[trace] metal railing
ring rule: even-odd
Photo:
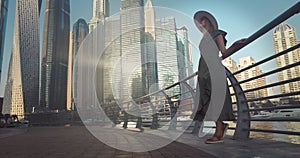
[[[137,121],[136,127],[139,128],[146,124],[155,130],[164,124],[166,118],[172,119],[169,125],[169,129],[174,129],[183,124],[179,123],[190,119],[188,118],[191,114],[194,107],[194,101],[196,96],[195,87],[191,87],[187,82],[197,77],[197,72],[180,81],[160,90],[136,99],[130,102],[124,102],[125,111],[130,110],[130,108],[138,106],[139,116],[128,118],[126,112],[123,117],[124,123],[123,127],[127,128],[128,119],[133,119]],[[276,54],[266,58],[252,65],[233,73],[226,69],[226,74],[234,91],[231,95],[236,97],[237,102],[232,103],[237,105],[237,109],[236,114],[237,118],[236,123],[236,127],[229,128],[235,130],[234,135],[234,139],[248,139],[251,132],[261,132],[294,135],[300,135],[300,132],[279,130],[257,129],[251,128],[251,122],[256,121],[277,121],[281,122],[285,121],[294,122],[299,122],[300,118],[255,118],[250,114],[251,112],[272,111],[283,109],[287,109],[300,108],[300,105],[288,106],[279,106],[264,108],[249,109],[249,103],[259,101],[270,99],[300,95],[300,91],[296,91],[288,93],[256,98],[247,98],[245,94],[247,93],[282,85],[293,82],[300,82],[300,76],[295,78],[270,84],[264,86],[243,90],[241,84],[256,80],[300,65],[300,61],[262,74],[242,81],[238,81],[235,76],[250,69],[275,59],[299,48],[300,44],[296,45]],[[300,1],[249,37],[244,44],[235,50],[231,54],[221,57],[224,59],[235,53],[241,49],[259,38],[289,18],[300,12]],[[169,93],[169,91],[173,89],[178,89],[181,91],[174,93]]]

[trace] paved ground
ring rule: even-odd
[[[224,143],[211,145],[204,144],[204,140],[208,137],[199,138],[190,134],[184,134],[174,142],[168,145],[158,149],[146,152],[126,152],[108,146],[98,140],[83,126],[76,126],[72,127],[34,127],[14,129],[0,129],[0,157],[7,158],[13,157],[16,158],[40,158],[61,158],[87,158],[151,158],[198,158],[223,157],[227,158],[236,157],[248,158],[281,157],[300,157],[300,145],[290,144],[286,143],[254,139],[247,141],[242,141],[232,140],[231,137],[227,136]],[[118,130],[114,133],[105,132],[101,134],[107,135],[107,139],[113,139],[115,135],[119,135]],[[129,142],[135,141],[134,138],[138,138],[137,132],[133,132],[133,134],[124,136],[131,139]]]
[[[143,152],[137,153],[121,151],[108,146],[100,142],[83,127],[78,126],[76,127],[31,127],[25,130],[23,129],[15,129],[18,134],[5,137],[0,139],[0,157],[7,158],[55,158],[152,158],[150,157],[157,158],[198,158],[204,157],[213,158],[214,156],[203,151],[179,142],[174,142],[160,149],[147,152]],[[21,135],[20,132],[24,132]]]

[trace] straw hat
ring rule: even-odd
[[[196,21],[200,22],[199,20],[203,17],[205,17],[209,20],[212,25],[215,31],[216,30],[218,29],[218,25],[217,21],[214,17],[213,15],[206,11],[199,11],[195,13],[194,16],[194,20],[198,20]]]

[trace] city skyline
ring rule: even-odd
[[[191,17],[192,18],[193,14],[198,10],[207,10],[213,13],[216,17],[222,29],[228,32],[227,38],[229,44],[239,38],[246,37],[250,35],[272,20],[277,16],[282,13],[297,2],[296,0],[286,1],[287,2],[279,1],[274,4],[272,0],[260,1],[242,2],[234,0],[223,2],[217,2],[221,5],[215,5],[216,2],[212,1],[208,2],[204,1],[194,1],[186,4],[186,1],[182,0],[177,1],[177,3],[173,3],[169,0],[160,1],[158,0],[153,0],[153,6],[159,6],[166,7],[177,10]],[[252,44],[244,48],[238,53],[232,56],[235,60],[250,53],[255,52],[253,58],[257,61],[274,52],[272,42],[272,36],[270,32]],[[13,26],[14,12],[12,8],[15,8],[15,2],[11,1],[9,6],[8,15],[8,19],[13,19],[8,22],[7,27],[5,44],[3,60],[3,74],[1,78],[0,92],[0,96],[4,96],[4,86],[6,82],[6,76],[8,69],[8,64],[11,51],[12,41]],[[93,7],[93,0],[71,0],[71,8],[75,12],[71,12],[70,23],[73,24],[80,18],[87,20],[91,19],[93,13],[90,11]],[[110,1],[110,16],[120,11],[120,1]],[[285,22],[289,23],[296,28],[300,28],[300,24],[296,21],[296,17],[293,17]],[[275,66],[275,62],[273,62],[261,68],[264,70],[269,70]],[[197,64],[199,57],[199,52],[193,52],[194,63]],[[235,22],[240,22],[242,25],[231,25]],[[45,7],[45,3],[42,4],[42,11]],[[43,20],[41,20],[41,29],[43,26]],[[41,19],[44,13],[41,11]],[[197,34],[192,36],[197,36],[200,32],[196,32]],[[234,18],[225,18],[227,17],[236,17]],[[196,39],[200,39],[200,37],[196,37]],[[43,36],[42,31],[40,36]],[[273,5],[267,5],[271,3]],[[179,27],[183,24],[181,23]]]
[[[153,0],[153,5],[156,6],[170,7],[186,14],[192,17],[193,13],[197,10],[203,9],[211,11],[217,18],[219,22],[223,29],[229,32],[228,37],[229,44],[236,39],[249,35],[260,28],[259,26],[262,26],[274,18],[297,2],[295,1],[290,1],[286,2],[278,1],[271,6],[263,5],[264,4],[270,3],[270,1],[266,1],[262,2],[258,1],[252,2],[247,5],[250,9],[253,8],[258,12],[245,12],[249,9],[242,11],[243,7],[240,2],[232,3],[228,3],[224,4],[225,8],[223,10],[219,9],[220,7],[212,5],[212,3],[199,1],[200,2],[187,3],[179,0],[177,3],[172,3],[168,0],[162,1]],[[243,49],[238,54],[233,56],[235,59],[241,56],[245,56],[245,53],[259,52],[260,53],[255,53],[253,58],[257,61],[260,59],[263,54],[268,53],[268,54],[273,53],[273,49],[270,44],[272,42],[269,34],[261,39],[263,40],[259,40],[258,39],[259,43],[255,42],[255,46],[250,45]],[[92,0],[88,1],[72,0],[71,5],[72,9],[76,10],[80,8],[81,9],[92,8]],[[73,24],[79,17],[83,17],[86,21],[92,17],[92,12],[77,12],[71,13],[71,24]],[[235,13],[241,11],[242,15],[235,15],[237,17],[232,19],[239,22],[244,25],[243,29],[236,27],[241,27],[236,25],[232,25],[232,20],[224,20],[226,16],[231,16]],[[112,15],[119,11],[119,2],[111,1],[110,11]],[[4,58],[8,59],[7,58],[7,53],[11,53],[8,51],[11,44],[11,42],[6,42],[5,47],[5,53]],[[289,22],[296,27],[294,28],[299,28],[299,24],[295,22],[294,17],[291,19],[286,22]],[[8,65],[7,60],[3,65],[4,73],[7,72]],[[5,83],[6,77],[2,76],[2,94],[3,92],[3,83]],[[193,52],[194,61],[198,60],[198,55]],[[9,7],[9,11],[14,3],[13,0]],[[12,10],[9,14],[10,19],[12,19]],[[6,34],[11,34],[11,30],[8,30]],[[248,23],[252,21],[256,22],[256,24]],[[275,64],[271,64],[266,69],[267,69]],[[262,10],[268,10],[268,12],[262,12]],[[256,16],[257,13],[261,16]],[[266,42],[259,42],[261,41],[268,41]],[[258,49],[259,47],[259,51],[255,51]],[[193,62],[196,64],[198,62]],[[40,12],[43,14],[43,11]],[[242,32],[239,30],[243,30]],[[261,49],[266,48],[268,49]]]

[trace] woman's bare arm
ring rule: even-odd
[[[235,42],[228,48],[226,50],[224,39],[222,35],[218,35],[215,39],[217,45],[223,56],[225,55],[229,55],[232,54],[235,49],[239,47],[243,44],[245,43],[246,39],[242,39]]]

